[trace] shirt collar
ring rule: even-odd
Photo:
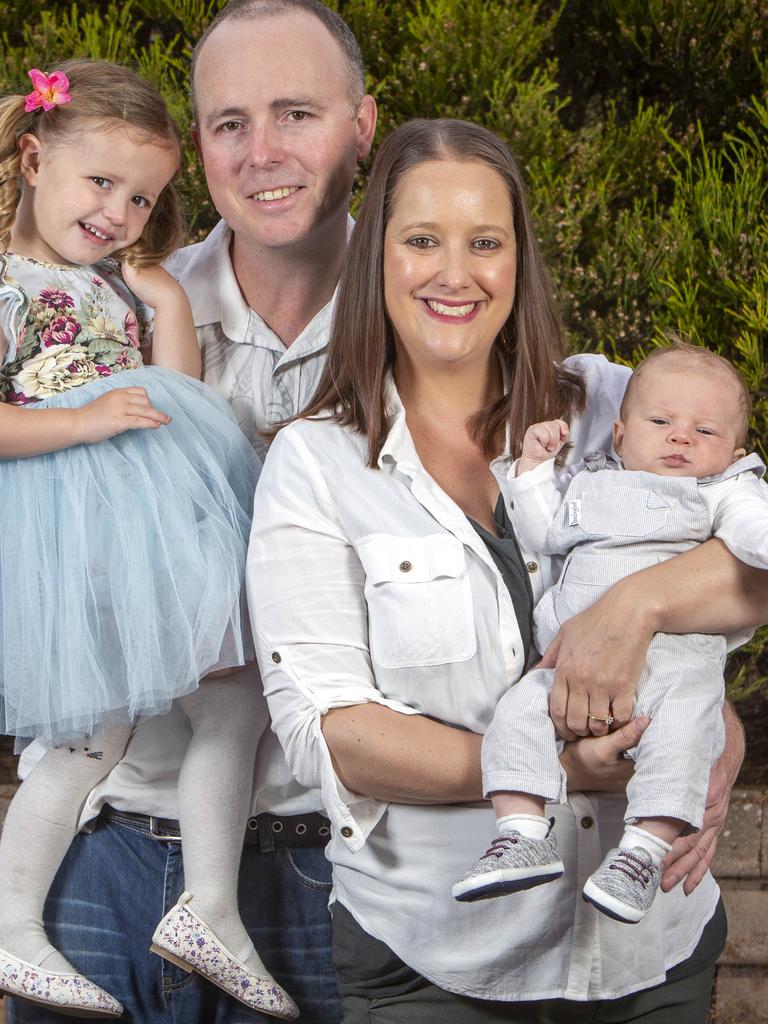
[[[190,298],[195,328],[220,323],[224,335],[233,342],[243,344],[256,344],[276,350],[282,354],[281,363],[287,364],[320,350],[327,344],[332,316],[338,292],[338,285],[330,300],[307,325],[297,339],[287,348],[261,317],[248,306],[240,290],[233,268],[230,253],[232,229],[221,219],[204,241],[186,249],[190,256],[177,276]],[[347,238],[351,236],[355,221],[350,215],[347,224]],[[173,274],[175,258],[171,258],[167,267]]]
[[[411,435],[406,423],[405,410],[397,390],[391,370],[387,374],[384,384],[384,403],[386,415],[390,422],[390,427],[378,458],[378,465],[381,470],[392,464],[412,475],[417,471],[420,463]]]

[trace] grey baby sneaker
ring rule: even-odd
[[[651,907],[660,883],[660,869],[654,866],[649,852],[639,846],[631,849],[616,848],[609,852],[598,869],[588,879],[583,890],[583,897],[607,916],[626,923],[636,923],[642,919]]]
[[[551,829],[546,837],[540,840],[528,838],[515,831],[501,835],[493,840],[490,847],[471,869],[452,888],[453,897],[459,901],[472,901],[486,899],[527,889],[553,880],[562,876],[564,869]]]

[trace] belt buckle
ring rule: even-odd
[[[157,841],[165,841],[180,842],[180,836],[177,834],[172,835],[162,832],[160,828],[160,824],[161,819],[150,815],[149,820],[149,830],[151,837]]]

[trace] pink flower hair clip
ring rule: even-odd
[[[28,73],[34,87],[33,91],[25,96],[25,112],[29,113],[41,107],[44,111],[48,111],[59,105],[70,102],[72,98],[69,92],[69,80],[63,72],[55,71],[49,76],[37,69],[31,69]]]

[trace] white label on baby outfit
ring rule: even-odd
[[[574,526],[579,524],[581,516],[581,499],[572,499],[567,501],[567,508],[566,512],[567,516],[567,522],[569,526]]]

